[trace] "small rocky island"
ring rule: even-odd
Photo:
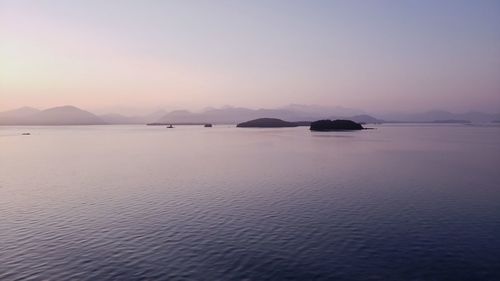
[[[280,119],[274,118],[258,118],[260,119],[256,119],[249,121],[237,124],[237,127],[246,128],[273,128],[292,127],[296,127],[299,125],[297,124],[292,122],[288,122]]]
[[[320,120],[318,121],[312,122],[310,128],[311,131],[343,131],[358,130],[362,130],[364,129],[362,125],[353,121],[349,120]]]

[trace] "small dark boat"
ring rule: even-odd
[[[32,135],[29,133],[22,133],[22,135]]]
[[[174,128],[173,125],[172,126],[171,124],[166,127],[167,128]]]
[[[212,127],[214,125],[210,124],[205,124],[204,127]]]

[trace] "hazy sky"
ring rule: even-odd
[[[367,110],[425,110],[439,108],[455,111],[478,110],[500,112],[500,1],[349,1],[186,1],[102,1],[0,0],[0,111],[27,105],[41,108],[65,104],[71,104],[88,109],[181,107],[190,108],[230,105],[252,107],[275,107],[293,103],[345,106]]]

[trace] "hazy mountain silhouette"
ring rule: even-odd
[[[309,115],[316,116],[350,116],[361,115],[365,113],[361,110],[356,109],[337,106],[331,107],[327,106],[311,105],[291,104],[280,109],[282,109]]]
[[[16,116],[20,117],[27,116],[40,112],[40,110],[32,107],[23,107],[21,108],[5,112],[1,112],[4,114],[9,114],[12,116]]]
[[[491,122],[500,118],[500,114],[490,114],[482,112],[474,111],[463,113],[452,113],[447,111],[439,110],[433,110],[420,113],[399,113],[379,114],[383,119],[388,121],[407,122],[428,122],[451,121],[467,121],[477,123]]]
[[[169,112],[163,110],[159,110],[149,114],[145,115],[133,116],[128,116],[120,114],[114,113],[99,115],[100,119],[109,124],[144,124],[148,123],[155,122]]]
[[[184,110],[179,110],[171,112],[159,119],[158,122],[165,123],[204,123],[227,124],[234,124],[243,122],[249,120],[266,117],[269,118],[275,118],[284,119],[292,121],[299,120],[303,118],[301,115],[291,111],[276,109],[261,109],[255,110],[246,108],[228,107],[218,109],[209,109],[200,113],[194,113]]]
[[[363,113],[359,115],[360,110],[350,109],[339,107],[306,106],[295,104],[276,109],[252,109],[237,107],[226,107],[218,109],[209,108],[199,114],[184,110],[179,110],[168,113],[156,121],[160,123],[201,123],[205,122],[219,124],[235,124],[259,118],[277,118],[291,122],[306,121],[312,121],[322,119],[348,119],[360,123],[413,122],[424,122],[428,123],[443,122],[451,123],[455,122],[460,123],[466,122],[481,123],[490,122],[500,119],[500,114],[490,114],[482,112],[472,111],[464,113],[453,113],[441,110],[435,110],[419,113],[403,113],[381,114],[377,117]]]
[[[177,110],[169,112],[162,110],[156,111],[150,114],[138,116],[129,116],[113,113],[98,116],[92,113],[73,106],[64,106],[47,109],[42,111],[29,107],[25,107],[0,113],[0,125],[88,125],[111,124],[136,124],[159,123],[178,124],[183,123],[202,124],[206,123],[219,124],[236,124],[250,120],[261,118],[275,118],[285,120],[290,122],[309,121],[324,119],[348,119],[360,123],[414,122],[420,122],[433,123],[437,122],[456,123],[470,122],[477,123],[492,122],[500,119],[500,114],[490,114],[482,112],[472,111],[464,113],[453,113],[441,110],[435,110],[419,113],[390,113],[380,114],[376,117],[366,114],[359,110],[341,107],[332,107],[292,104],[287,106],[275,109],[253,109],[238,107],[207,108],[201,112],[192,112],[185,110]]]
[[[115,113],[111,113],[109,114],[99,115],[98,117],[105,122],[109,124],[141,124],[145,123],[144,119],[139,116],[127,116],[120,114]]]
[[[159,123],[202,123],[204,122],[220,124],[235,124],[259,118],[275,118],[290,121],[288,122],[306,121],[310,121],[328,117],[334,114],[360,112],[355,110],[336,107],[328,110],[328,107],[312,106],[291,105],[286,107],[275,109],[252,109],[237,107],[224,107],[219,109],[209,108],[202,112],[198,113],[194,113],[184,110],[172,111],[156,121]]]
[[[106,123],[97,116],[89,112],[73,106],[62,106],[51,108],[41,111],[29,108],[23,108],[16,110],[0,113],[0,124],[7,125],[101,125]]]
[[[366,114],[363,114],[359,115],[355,115],[345,119],[351,120],[357,123],[366,123],[370,124],[385,123],[385,121],[374,117]],[[343,117],[339,118],[330,118],[333,119],[342,119]]]
[[[40,110],[30,107],[23,107],[18,109],[2,112],[0,112],[0,124],[14,124],[18,122],[23,119],[40,112]]]

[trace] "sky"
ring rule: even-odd
[[[348,107],[371,111],[417,111],[439,109],[461,112],[472,110],[500,113],[500,1],[475,0],[405,1],[305,1],[237,1],[196,1],[58,0],[0,0],[0,111],[25,106],[42,108],[70,104],[91,110],[131,111],[141,109],[176,108],[196,109],[229,105],[256,108],[273,108],[293,103]]]

